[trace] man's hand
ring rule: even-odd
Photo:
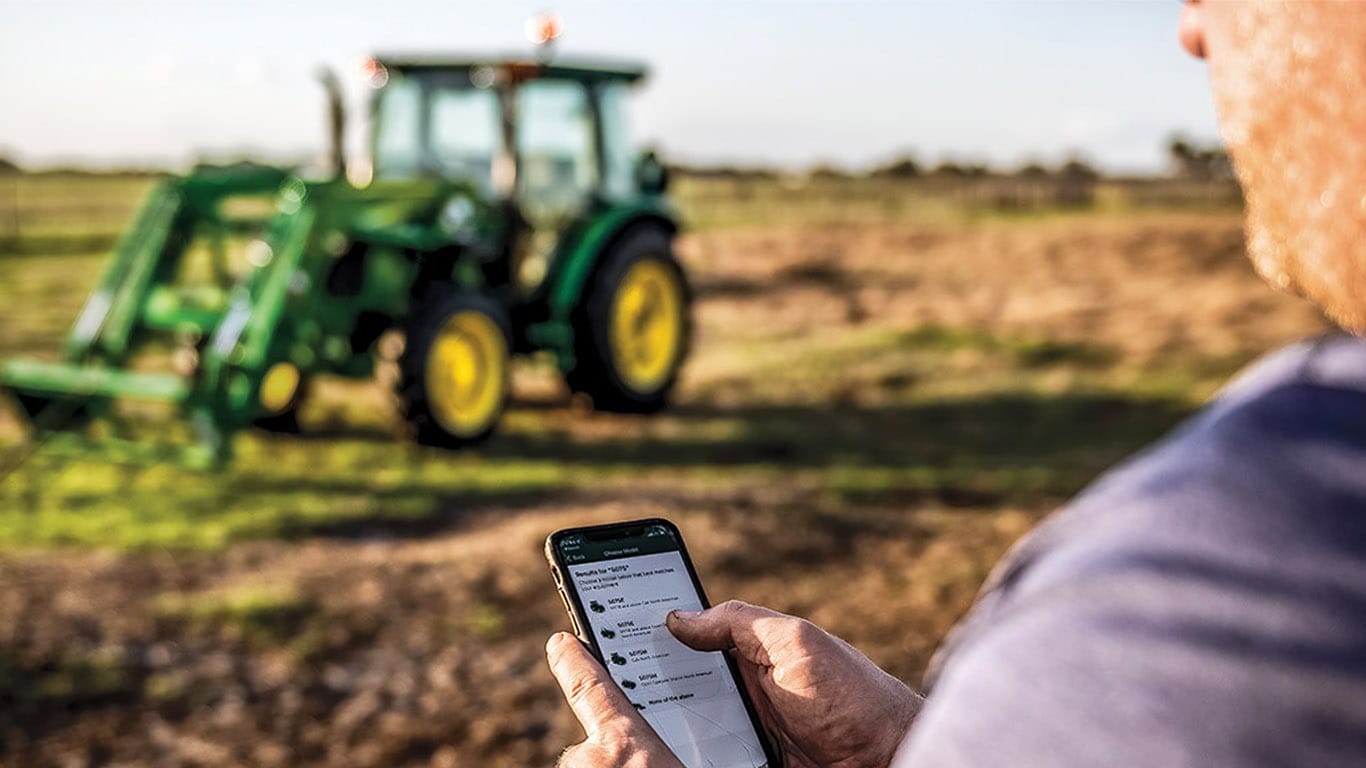
[[[696,650],[713,651],[732,649],[762,720],[777,740],[788,768],[835,766],[842,768],[885,768],[890,763],[921,706],[922,698],[903,683],[886,673],[850,645],[804,620],[733,600],[699,613],[672,612],[667,618],[668,628],[678,639]]]
[[[667,619],[668,628],[682,642],[701,651],[733,651],[744,680],[767,730],[776,738],[787,767],[886,768],[919,710],[922,698],[850,646],[807,621],[733,600],[700,613],[672,612]],[[593,657],[571,634],[557,633],[546,646],[551,667],[588,739],[566,750],[559,764],[563,768],[681,768],[680,764]]]
[[[605,670],[572,634],[561,632],[551,636],[546,648],[549,665],[573,711],[586,732],[586,740],[567,749],[560,757],[558,768],[682,768],[681,764],[628,700]]]

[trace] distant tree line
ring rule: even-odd
[[[1034,161],[1012,169],[999,169],[980,163],[945,160],[931,166],[923,164],[913,154],[905,153],[865,171],[856,171],[829,163],[819,163],[803,174],[812,179],[844,179],[868,177],[878,179],[936,179],[947,180],[1000,179],[1094,181],[1102,178],[1103,174],[1084,159],[1074,155],[1052,168]],[[1233,179],[1232,166],[1224,149],[1216,145],[1202,145],[1179,134],[1172,137],[1166,145],[1170,176],[1183,179],[1221,181]],[[698,178],[740,180],[772,180],[793,174],[759,165],[702,164],[673,163],[668,167],[673,174]],[[26,171],[46,175],[73,175],[161,176],[164,170],[144,168],[103,169],[99,170],[72,166]],[[0,155],[0,176],[27,173],[13,158]]]
[[[137,167],[115,168],[94,168],[70,165],[47,167],[39,169],[27,169],[11,158],[0,154],[0,177],[21,175],[42,176],[66,176],[85,177],[106,176],[155,178],[167,175],[169,171],[153,168]]]
[[[1176,177],[1197,180],[1225,180],[1233,178],[1232,164],[1223,146],[1201,146],[1181,135],[1175,135],[1169,141],[1167,147],[1171,174]]]
[[[856,170],[826,162],[819,163],[798,174],[759,165],[734,165],[726,164],[696,165],[681,163],[671,166],[671,170],[680,175],[702,178],[739,180],[764,180],[797,175],[816,180],[866,178],[885,179],[930,179],[953,180],[992,179],[1046,180],[1076,182],[1096,181],[1104,178],[1104,174],[1081,156],[1075,154],[1052,166],[1032,161],[1014,168],[999,168],[980,163],[947,159],[931,165],[923,163],[913,153],[904,153],[866,170]],[[1202,144],[1177,133],[1167,141],[1168,176],[1175,179],[1206,181],[1232,181],[1232,167],[1224,147],[1214,144]]]
[[[905,154],[863,172],[856,171],[828,163],[817,164],[800,175],[816,180],[865,178],[884,179],[922,179],[965,180],[999,178],[1097,180],[1103,175],[1082,158],[1074,156],[1055,167],[1047,167],[1038,163],[1030,163],[1016,169],[1002,170],[980,163],[946,160],[931,166],[922,165],[913,155]],[[794,175],[763,166],[674,164],[669,168],[674,173],[695,178],[741,180],[768,180]]]

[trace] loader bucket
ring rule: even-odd
[[[93,420],[107,414],[116,398],[163,402],[184,408],[191,397],[192,389],[186,380],[173,374],[146,373],[75,364],[14,360],[0,366],[0,386],[13,400],[22,416],[29,421],[34,439],[42,442],[50,453],[68,456],[99,456],[104,459],[130,463],[151,463],[172,462],[192,467],[207,468],[226,458],[220,440],[209,439],[193,445],[166,445],[125,439],[113,436],[92,436],[88,428]]]

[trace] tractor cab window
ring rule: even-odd
[[[487,194],[492,192],[493,164],[501,145],[500,109],[496,91],[469,88],[436,90],[432,92],[430,109],[432,154],[439,174],[444,177],[467,179],[475,183],[479,189]]]
[[[536,285],[543,276],[560,233],[582,212],[599,183],[593,110],[586,87],[574,81],[535,80],[522,85],[517,91],[516,101],[517,196],[518,206],[530,229],[520,249],[517,279],[523,285]]]
[[[542,80],[527,83],[517,91],[517,149],[519,157],[519,200],[527,216],[570,215],[577,212],[597,185],[597,165],[592,111],[585,86],[575,82]]]
[[[497,93],[493,90],[473,88],[460,79],[444,77],[405,77],[393,81],[385,90],[379,102],[375,148],[375,175],[382,178],[406,178],[425,176],[467,180],[486,193],[491,192],[494,160],[502,148],[501,111]]]
[[[604,158],[603,167],[604,174],[603,185],[604,194],[611,199],[628,198],[636,192],[634,142],[631,134],[628,116],[628,86],[622,83],[605,83],[597,86],[598,110],[600,117]]]
[[[417,79],[403,78],[392,81],[381,95],[376,115],[376,132],[374,150],[374,173],[380,177],[410,177],[420,174],[423,163],[421,140],[421,123],[423,108],[423,90]]]

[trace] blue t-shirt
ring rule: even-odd
[[[1264,360],[1236,379],[1212,405],[1155,446],[1114,470],[1016,546],[989,579],[977,603],[932,664],[930,695],[895,764],[903,768],[958,766],[1202,766],[1366,766],[1366,342],[1344,335],[1297,344]]]

